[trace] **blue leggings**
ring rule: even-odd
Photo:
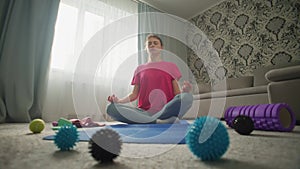
[[[193,98],[192,94],[188,93],[182,93],[177,95],[169,102],[158,112],[154,114],[148,112],[142,109],[121,104],[112,103],[107,106],[106,110],[107,114],[115,120],[118,121],[131,124],[142,123],[156,123],[156,120],[159,119],[163,120],[171,117],[174,116],[181,118],[190,108],[192,106]]]

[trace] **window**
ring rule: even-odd
[[[94,35],[102,28],[106,25],[116,20],[129,15],[136,13],[137,9],[137,4],[130,0],[112,0],[108,1],[100,0],[61,0],[56,23],[54,39],[53,43],[52,52],[51,69],[68,71],[72,72],[74,70],[76,62],[83,48],[91,37]],[[122,44],[122,48],[128,48],[130,53],[134,50],[134,51],[138,52],[137,45],[133,45],[128,43],[128,46]],[[126,51],[123,50],[121,55],[126,55]],[[116,54],[120,54],[121,52],[115,52]]]
[[[77,62],[81,53],[85,46],[94,35],[105,26],[123,17],[137,13],[137,3],[131,0],[61,0],[59,7],[51,56],[51,63],[46,100],[44,111],[44,118],[50,121],[56,120],[61,117],[70,118],[82,118],[88,116],[99,122],[102,118],[101,113],[105,112],[106,100],[108,95],[112,93],[112,87],[114,87],[114,93],[122,95],[126,88],[125,83],[130,84],[129,80],[132,78],[133,71],[131,68],[136,67],[138,58],[136,54],[138,50],[137,46],[137,36],[129,37],[113,45],[105,57],[104,64],[98,68],[97,72],[88,72],[88,76],[95,76],[95,81],[91,82],[84,79],[78,82],[74,80],[75,70]],[[128,72],[122,71],[122,77],[118,73],[124,66],[124,61],[131,60]],[[77,95],[74,95],[74,84],[80,87],[78,95],[80,97],[78,103],[74,101]],[[138,27],[134,31],[138,32]],[[104,38],[103,41],[108,42]],[[97,104],[93,104],[96,100]]]

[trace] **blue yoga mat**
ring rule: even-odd
[[[89,141],[93,134],[100,130],[104,128],[110,128],[114,130],[119,133],[121,138],[122,142],[126,143],[130,143],[153,144],[185,144],[185,137],[189,124],[186,120],[182,120],[178,123],[174,124],[121,124],[102,127],[88,128],[83,129],[79,131],[79,141]],[[55,135],[50,135],[43,138],[45,140],[53,140]]]

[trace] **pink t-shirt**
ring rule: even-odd
[[[181,78],[181,74],[176,64],[169,62],[162,61],[160,62],[152,62],[140,65],[136,68],[131,84],[134,85],[138,84],[140,88],[139,87],[138,102],[138,107],[149,112],[154,113],[158,112],[162,109],[164,105],[174,98],[174,94],[172,82],[174,79],[178,80]]]

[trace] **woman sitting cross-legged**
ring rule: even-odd
[[[108,97],[108,101],[111,102],[106,109],[107,114],[115,120],[118,121],[131,124],[136,123],[176,123],[190,108],[192,106],[193,98],[190,92],[192,88],[191,83],[184,81],[181,91],[177,81],[181,78],[181,73],[175,63],[163,61],[160,54],[163,47],[161,39],[156,35],[150,34],[152,35],[147,36],[146,43],[146,48],[148,55],[148,63],[140,65],[136,69],[131,83],[134,87],[132,92],[127,96],[121,99],[114,95],[114,94]],[[136,100],[138,98],[138,107],[132,107],[123,104],[128,103]]]

